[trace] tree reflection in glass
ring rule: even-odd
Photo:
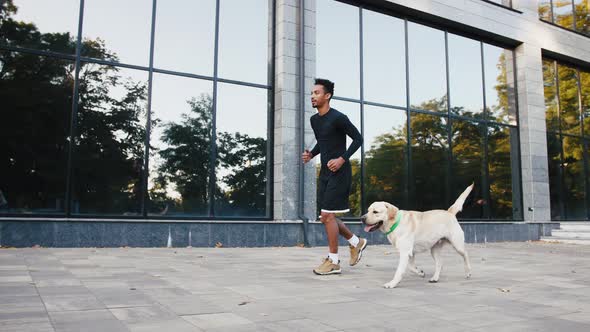
[[[366,105],[364,110],[365,122],[364,142],[365,150],[365,169],[366,177],[364,181],[366,201],[369,205],[375,201],[387,201],[401,208],[405,208],[407,201],[406,181],[407,175],[407,133],[406,112],[399,110]]]
[[[587,219],[585,202],[586,198],[585,181],[583,181],[585,172],[584,167],[583,146],[581,137],[563,136],[563,156],[562,165],[564,185],[566,216],[569,220]]]
[[[155,122],[152,126],[150,142],[150,167],[149,190],[150,205],[147,213],[160,216],[183,215],[207,216],[209,203],[210,153],[212,130],[213,102],[211,96],[212,86],[210,82],[194,79],[160,74],[156,74],[153,79],[152,112]]]
[[[426,210],[443,208],[448,203],[447,192],[448,142],[447,120],[443,117],[418,113],[412,113],[410,125],[411,135],[411,154],[414,179],[414,186],[415,196],[409,203],[415,205],[411,208],[423,211]]]
[[[453,164],[452,170],[453,174],[452,180],[453,186],[451,201],[459,196],[469,184],[474,183],[475,185],[473,192],[464,205],[464,208],[460,215],[461,218],[466,218],[481,219],[485,217],[484,209],[484,205],[489,204],[485,199],[482,179],[485,174],[484,155],[484,127],[478,123],[452,119],[452,142]]]
[[[574,135],[581,135],[579,102],[578,97],[578,82],[576,69],[562,64],[558,64],[557,67],[559,91],[560,120],[562,132]]]
[[[517,129],[513,127],[494,125],[488,126],[488,163],[491,219],[513,219],[514,194],[513,189],[513,179],[519,176],[518,166],[517,154],[518,144],[516,144],[517,134]]]
[[[557,93],[557,89],[555,77],[555,65],[553,60],[544,59],[543,62],[544,96],[545,100],[545,108],[546,126],[548,131],[557,132],[559,131],[558,111]]]
[[[76,126],[76,135],[74,139],[72,178],[72,214],[109,214],[138,215],[141,211],[141,203],[144,145],[146,133],[145,129],[147,113],[147,72],[124,69],[113,66],[82,62],[80,71],[78,108]]]

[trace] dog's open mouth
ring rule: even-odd
[[[365,232],[372,232],[380,228],[383,223],[383,221],[379,221],[378,223],[371,225],[366,225],[364,229]]]

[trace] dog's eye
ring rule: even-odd
[[[378,214],[380,212],[376,211],[373,211],[374,214]]]

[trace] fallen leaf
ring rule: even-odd
[[[504,293],[506,293],[510,292],[510,289],[500,288],[497,289]]]
[[[223,245],[221,242],[217,242],[215,245],[216,248],[220,248],[224,246]]]
[[[249,303],[248,301],[245,301],[240,303],[237,305],[241,306],[245,305]]]

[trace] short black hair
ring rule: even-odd
[[[334,93],[334,86],[335,84],[331,81],[327,79],[317,78],[316,77],[314,84],[317,85],[322,85],[324,89],[325,93],[330,93],[331,95],[330,99],[333,97]]]

